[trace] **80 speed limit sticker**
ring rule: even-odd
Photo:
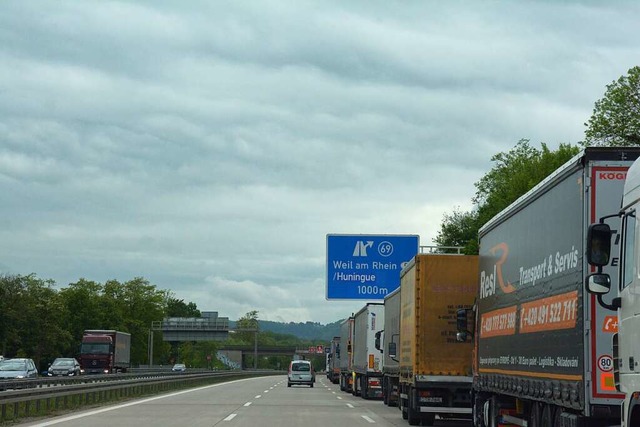
[[[598,360],[598,367],[601,371],[608,372],[612,370],[613,368],[613,359],[611,356],[607,355],[602,355]]]

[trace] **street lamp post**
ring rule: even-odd
[[[153,354],[154,338],[153,329],[149,329],[148,346],[148,351],[149,367],[152,368],[153,366]]]

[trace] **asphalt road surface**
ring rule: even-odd
[[[176,392],[57,416],[16,424],[22,426],[77,426],[112,427],[116,426],[155,427],[169,426],[196,427],[200,426],[239,427],[273,426],[280,427],[300,427],[409,426],[396,407],[387,407],[380,401],[365,400],[340,391],[338,387],[319,375],[313,389],[307,386],[294,386],[288,389],[286,376],[278,376],[246,379]],[[454,427],[470,426],[469,422],[436,421],[436,425]]]

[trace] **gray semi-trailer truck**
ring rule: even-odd
[[[327,355],[327,377],[332,383],[337,384],[339,383],[340,375],[340,357],[341,351],[340,344],[341,336],[336,336],[332,338],[330,345],[329,353]]]
[[[354,329],[352,342],[353,356],[352,368],[353,372],[353,385],[352,394],[359,395],[366,399],[375,398],[382,398],[382,354],[380,350],[376,349],[376,334],[384,328],[384,303],[368,303],[354,315]]]
[[[393,406],[397,406],[399,394],[399,361],[397,357],[400,338],[400,288],[399,288],[384,298],[384,330],[378,333],[379,337],[376,338],[377,348],[383,352],[382,367],[382,392],[384,405]]]
[[[352,392],[353,386],[353,374],[352,369],[353,355],[352,342],[354,330],[354,320],[353,316],[350,316],[341,323],[340,330],[340,336],[339,379],[340,391]]]
[[[600,298],[585,292],[585,278],[596,269],[589,265],[585,256],[588,225],[620,208],[626,171],[640,154],[640,148],[586,148],[540,183],[484,225],[479,232],[480,248],[479,289],[475,315],[475,331],[466,331],[465,318],[459,313],[459,339],[471,335],[475,343],[473,398],[474,426],[496,426],[500,424],[538,426],[585,426],[610,425],[620,418],[620,406],[624,395],[616,390],[613,369],[613,337],[616,332],[617,314],[611,303],[618,290]],[[614,234],[611,262],[602,269],[617,283],[618,245]],[[606,220],[613,230],[620,230],[620,219],[616,216]]]

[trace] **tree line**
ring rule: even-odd
[[[463,252],[470,255],[478,254],[478,232],[483,225],[579,152],[583,147],[598,146],[640,146],[640,66],[634,66],[624,75],[607,86],[603,98],[595,102],[593,113],[585,125],[585,140],[577,143],[560,143],[556,150],[551,150],[546,143],[541,143],[541,148],[532,147],[529,139],[520,139],[511,150],[494,155],[491,159],[494,165],[475,185],[476,191],[472,201],[472,209],[466,211],[456,208],[444,215],[438,234],[434,241],[438,246],[451,246],[464,247]]]
[[[202,317],[195,303],[177,299],[171,291],[159,289],[141,276],[125,282],[111,280],[104,283],[83,279],[57,290],[53,280],[44,280],[33,274],[28,276],[16,275],[0,275],[0,354],[6,357],[32,357],[41,370],[56,357],[74,357],[78,355],[82,335],[85,329],[112,329],[131,333],[131,362],[133,366],[149,364],[149,334],[154,334],[154,364],[168,365],[179,362],[198,368],[225,368],[215,356],[220,345],[231,344],[254,346],[254,332],[242,332],[234,334],[225,342],[164,342],[160,331],[151,331],[152,322],[169,317]],[[262,331],[258,331],[258,346],[286,346],[304,349],[322,343],[317,340],[304,340],[291,335]],[[276,369],[285,367],[291,356],[259,358],[257,364],[259,368]],[[258,311],[251,311],[237,321],[238,328],[250,329],[257,327]],[[254,366],[253,356],[247,356],[247,366]]]

